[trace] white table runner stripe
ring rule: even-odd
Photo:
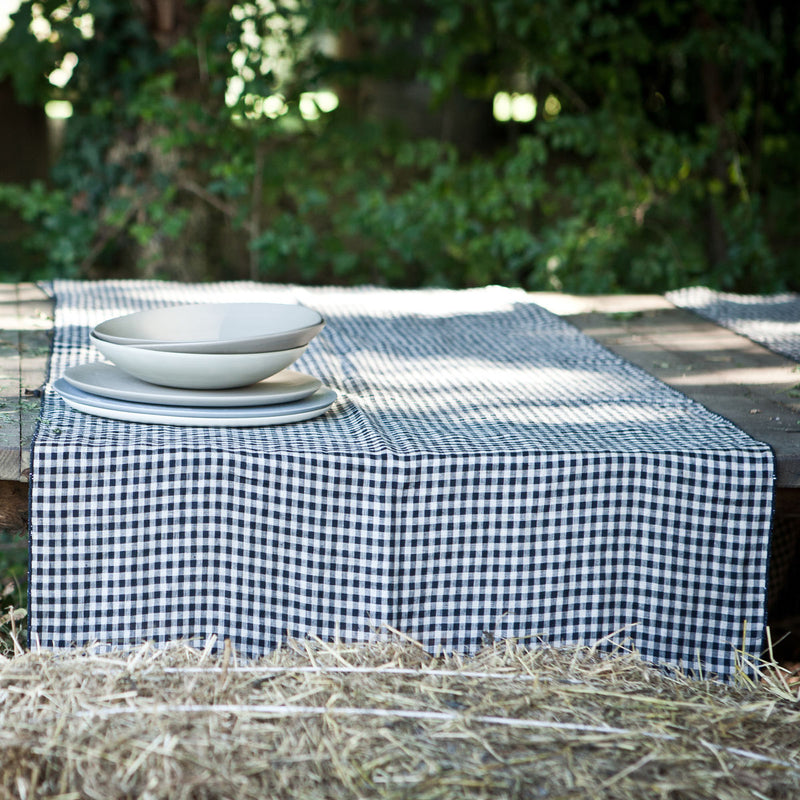
[[[100,320],[145,307],[212,300],[299,302],[318,309],[329,323],[295,367],[319,377],[340,394],[327,414],[304,423],[264,428],[188,428],[115,422],[73,412],[49,389],[32,453],[30,634],[45,647],[61,648],[93,641],[125,647],[146,640],[228,638],[244,657],[256,657],[291,637],[316,636],[362,642],[380,635],[383,624],[401,630],[429,647],[473,653],[487,638],[519,638],[556,644],[592,643],[619,629],[647,659],[732,675],[736,648],[759,652],[763,628],[774,473],[771,451],[722,419],[622,360],[516,291],[497,287],[460,291],[309,288],[240,283],[190,285],[152,281],[56,281],[52,287],[57,303],[51,382],[72,365],[97,359],[87,333]]]

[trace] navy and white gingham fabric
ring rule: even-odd
[[[764,625],[774,467],[770,448],[608,351],[516,290],[495,287],[463,291],[311,288],[244,283],[186,285],[153,281],[57,282],[52,382],[70,366],[99,358],[88,343],[89,328],[104,319],[146,307],[198,301],[271,301],[300,303],[320,310],[328,324],[295,367],[318,377],[340,394],[326,414],[306,422],[266,428],[191,428],[110,421],[71,411],[49,387],[32,453],[31,496],[30,637],[46,648],[98,642],[111,648],[181,639],[230,641],[243,657],[257,657],[293,636],[365,642],[397,629],[432,649],[472,653],[488,640],[510,638],[556,645],[589,644],[616,633],[649,660],[730,677],[738,650],[759,653]]]
[[[796,293],[786,293],[766,295],[748,295],[721,292],[704,287],[688,287],[665,294],[666,298],[675,305],[692,311],[705,318],[746,337],[788,358],[800,362],[800,296]]]

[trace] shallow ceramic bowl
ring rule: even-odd
[[[206,303],[145,310],[104,321],[93,328],[93,334],[99,339],[116,344],[163,351],[192,353],[258,353],[289,350],[307,345],[325,325],[324,320],[318,312],[300,305],[272,303]]]
[[[91,334],[90,341],[100,353],[122,370],[142,380],[158,385],[189,389],[223,389],[247,386],[276,374],[290,365],[302,355],[307,346],[297,347],[285,350],[256,353],[188,353],[153,350],[107,342]]]

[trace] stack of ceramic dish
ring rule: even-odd
[[[226,303],[185,305],[144,311],[104,321],[90,332],[91,344],[112,363],[96,362],[73,367],[54,383],[54,388],[70,407],[93,415],[129,421],[178,425],[257,426],[305,420],[325,412],[337,396],[316,378],[287,368],[302,355],[325,324],[319,313],[301,306],[271,303]]]

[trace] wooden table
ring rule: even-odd
[[[549,292],[531,294],[533,300],[569,321],[614,352],[728,419],[757,439],[772,446],[777,460],[778,513],[800,516],[800,373],[798,364],[672,304],[659,295],[624,295],[581,297]],[[0,284],[0,481],[0,527],[23,527],[27,506],[27,475],[30,445],[39,410],[37,391],[45,381],[53,310],[50,299],[34,284]]]
[[[20,530],[25,528],[27,513],[27,476],[30,464],[30,446],[39,412],[38,390],[45,382],[53,320],[51,301],[36,285],[29,284],[0,284],[0,528]]]

